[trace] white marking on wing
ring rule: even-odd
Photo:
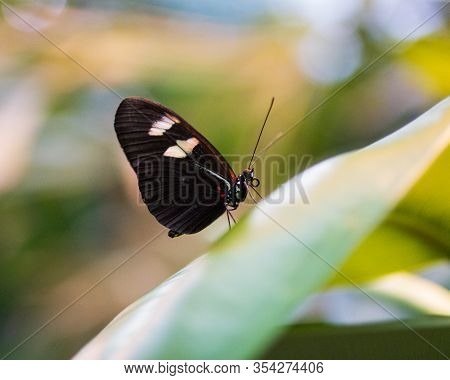
[[[169,130],[176,122],[169,118],[165,116],[161,116],[163,117],[159,120],[153,123],[148,133],[151,136],[162,136],[166,130]]]
[[[162,136],[165,131],[163,129],[155,128],[151,127],[148,133],[151,136]]]
[[[160,120],[154,123],[153,123],[152,127],[158,128],[166,130],[170,129],[174,123],[172,121],[168,120],[167,121],[163,120]],[[166,118],[164,117],[164,119],[168,119]]]
[[[189,140],[178,140],[176,141],[179,147],[181,147],[182,150],[189,154],[191,154],[196,145],[200,144],[199,143],[199,140],[194,137],[192,138],[187,139]]]
[[[200,143],[199,140],[194,137],[193,137],[186,140],[176,140],[177,145],[169,147],[164,153],[163,155],[169,157],[179,158],[183,158],[187,156],[187,154],[191,154],[194,148]]]
[[[167,149],[163,154],[164,156],[178,158],[184,158],[187,156],[185,152],[177,145],[176,146],[172,146]]]

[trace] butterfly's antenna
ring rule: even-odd
[[[264,129],[266,124],[272,108],[274,103],[274,97],[272,97],[270,105],[264,121],[257,140],[252,156],[248,166],[248,169],[250,169],[252,165],[253,160],[255,156],[256,151],[262,135]]]

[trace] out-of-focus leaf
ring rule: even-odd
[[[410,329],[400,322],[356,326],[300,325],[292,327],[264,354],[264,358],[275,359],[320,359],[324,360],[341,359],[369,359],[374,360],[399,359],[446,359],[450,354],[450,318],[423,318],[415,321],[406,321]]]
[[[376,297],[380,296],[396,303],[415,312],[431,315],[450,317],[450,292],[443,287],[428,280],[422,278],[418,276],[406,273],[396,273],[384,277],[379,280],[372,283],[366,287],[366,291]]]
[[[450,72],[448,64],[450,60],[450,41],[447,34],[442,34],[441,36],[429,37],[416,42],[403,52],[401,56],[405,61],[409,65],[416,69],[416,75],[414,75],[414,80],[419,81],[423,87],[441,96],[447,95],[450,91]]]
[[[122,313],[82,350],[76,357],[81,358],[221,359],[257,357],[281,331],[282,327],[302,300],[325,285],[356,248],[384,219],[448,146],[450,135],[450,99],[447,99],[399,131],[364,149],[328,160],[310,169],[283,185],[262,202],[228,234],[204,256],[186,268],[176,276],[142,298]],[[299,186],[305,187],[310,203],[303,203]],[[174,254],[180,254],[180,244],[174,243]]]
[[[359,246],[342,269],[343,273],[354,282],[364,282],[383,274],[400,270],[415,270],[427,264],[431,261],[450,257],[450,197],[449,192],[443,189],[450,189],[450,178],[448,174],[450,166],[450,149],[447,147],[425,174],[412,188],[404,198],[386,218]],[[332,280],[331,285],[347,283],[346,279],[341,276],[337,276]]]
[[[439,284],[439,277],[442,273],[443,278],[449,278],[446,264],[440,263],[432,269],[432,280],[426,278],[421,275],[404,272],[397,272],[380,277],[373,281],[358,287],[352,286],[338,286],[311,296],[295,313],[291,323],[323,323],[335,325],[352,325],[371,324],[392,321],[399,319],[413,319],[428,316],[450,317],[450,293],[444,284]]]
[[[12,90],[8,89],[1,94],[0,119],[0,193],[10,190],[20,182],[25,174],[28,167],[31,154],[31,147],[36,136],[36,133],[43,120],[43,113],[47,100],[47,95],[37,79],[30,77],[18,83]]]

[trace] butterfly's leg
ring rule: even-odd
[[[254,190],[257,195],[262,199],[263,199],[263,198],[259,192],[257,191],[255,187],[251,186],[248,186],[253,190]]]
[[[227,208],[226,210],[227,218],[228,222],[229,230],[231,230],[231,226],[230,215],[231,214],[229,210]]]
[[[237,223],[231,212],[229,210],[229,215],[234,223],[235,225]]]

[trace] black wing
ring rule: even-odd
[[[177,114],[164,106],[144,98],[131,97],[123,100],[117,109],[114,126],[120,143],[131,165],[137,174],[141,195],[149,210],[159,222],[170,229],[169,233],[171,237],[199,232],[210,224],[226,211],[225,200],[228,187],[236,181],[236,176],[228,163],[209,141]]]

